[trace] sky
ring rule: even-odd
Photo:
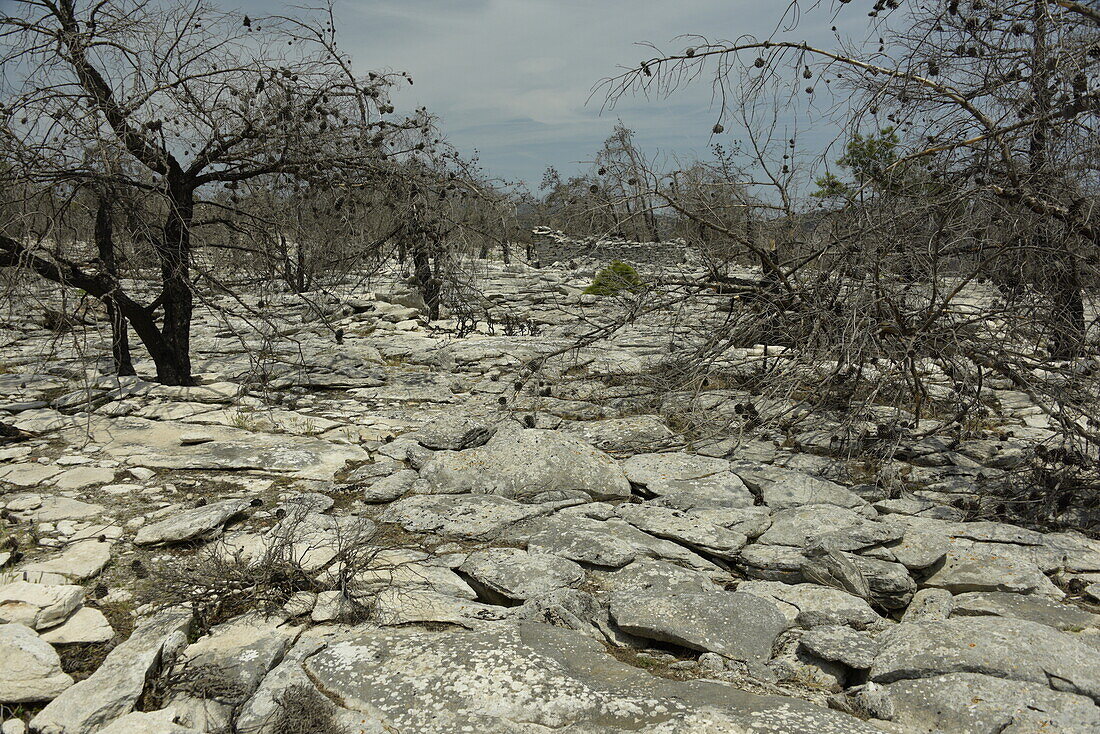
[[[447,139],[465,155],[477,154],[485,170],[496,178],[523,181],[536,188],[548,164],[566,175],[585,169],[618,118],[636,132],[636,141],[647,155],[674,161],[705,155],[714,142],[732,143],[738,132],[731,127],[723,137],[711,133],[719,114],[708,79],[702,79],[668,99],[627,98],[610,111],[603,109],[604,95],[592,90],[600,80],[653,55],[636,44],[649,41],[660,48],[680,50],[690,44],[676,36],[696,33],[713,38],[734,38],[743,34],[770,35],[786,2],[774,0],[337,0],[338,37],[359,70],[389,69],[411,73],[415,85],[400,89],[395,101],[400,110],[424,106],[440,117]],[[221,0],[221,5],[256,13],[287,12],[274,0]],[[797,40],[827,40],[832,19],[826,14],[813,23],[803,23],[796,32]]]

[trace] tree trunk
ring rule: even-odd
[[[428,308],[430,320],[439,320],[439,291],[438,282],[434,276],[426,244],[418,243],[413,249],[412,255],[414,270],[414,277],[418,288]]]
[[[108,277],[112,285],[112,292],[103,298],[111,329],[112,357],[115,371],[118,376],[130,376],[137,375],[132,363],[128,339],[127,321],[116,304],[115,292],[118,287],[118,276],[113,237],[113,228],[110,207],[106,197],[101,197],[96,212],[94,238],[97,246],[99,259],[104,272]]]
[[[1071,250],[1072,237],[1066,234],[1057,245],[1053,240],[1051,228],[1046,222],[1038,222],[1038,231],[1032,240],[1033,250],[1042,256],[1049,252],[1054,262],[1041,264],[1051,269],[1051,328],[1053,333],[1051,355],[1056,359],[1074,359],[1080,355],[1085,335],[1083,292],[1076,256]],[[1041,198],[1048,193],[1051,174],[1049,154],[1050,123],[1048,118],[1053,102],[1053,92],[1051,88],[1051,51],[1048,41],[1048,3],[1044,0],[1034,0],[1031,63],[1031,90],[1036,120],[1030,131],[1029,150],[1029,176],[1031,185]]]
[[[157,250],[161,265],[162,293],[159,301],[163,311],[163,320],[160,332],[163,338],[163,348],[150,350],[157,370],[157,380],[168,385],[193,385],[189,352],[189,342],[193,300],[189,275],[190,257],[190,229],[194,211],[193,190],[188,182],[169,174],[169,195],[171,206]]]

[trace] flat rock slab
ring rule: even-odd
[[[523,504],[497,495],[416,495],[393,502],[378,518],[382,522],[398,524],[410,532],[427,532],[462,538],[487,540],[519,521],[553,512],[572,502],[533,504]]]
[[[195,431],[194,426],[179,422],[157,421],[128,417],[108,420],[100,418],[77,422],[62,432],[62,437],[83,440],[84,432],[89,431],[93,441],[102,445],[105,456],[131,462],[135,465],[157,469],[223,470],[232,471],[250,470],[284,474],[297,478],[321,480],[330,480],[350,462],[366,462],[370,456],[361,447],[303,436],[267,434],[220,426],[205,427],[204,431],[211,440],[182,449],[181,438]]]
[[[97,609],[86,607],[82,607],[75,612],[59,626],[52,628],[41,633],[41,638],[51,644],[58,645],[81,643],[94,643],[107,642],[114,638],[115,632],[103,613]]]
[[[880,650],[880,646],[874,638],[866,632],[857,631],[847,626],[823,625],[807,631],[800,639],[800,646],[821,659],[838,662],[855,669],[869,669]]]
[[[745,461],[735,461],[730,468],[750,489],[761,494],[765,505],[775,510],[814,504],[829,504],[851,508],[861,507],[867,504],[862,498],[839,484],[792,469]]]
[[[610,608],[612,620],[624,631],[637,636],[680,645],[705,652],[715,652],[730,658],[753,662],[765,662],[771,657],[773,644],[778,635],[788,627],[788,622],[771,601],[754,595],[732,592],[670,594],[659,592],[639,592],[623,591],[612,594]]]
[[[212,503],[196,508],[181,511],[164,520],[140,528],[134,539],[135,545],[149,545],[180,542],[195,539],[209,539],[220,534],[226,522],[245,511],[252,502],[247,499],[232,499]]]
[[[3,673],[0,677],[0,703],[10,704],[46,701],[51,700],[73,684],[73,679],[62,671],[59,656],[52,646],[27,626],[14,624],[0,624],[0,658],[3,662]]]
[[[902,537],[903,528],[896,525],[869,520],[850,509],[830,504],[813,504],[781,510],[773,514],[771,527],[758,538],[758,542],[776,545],[804,547],[815,541],[827,542],[830,547],[845,551],[852,551],[897,540]]]
[[[825,625],[829,626],[844,625],[858,629],[875,628],[885,624],[885,620],[873,610],[866,600],[841,590],[809,583],[789,584],[773,581],[745,581],[738,584],[737,591],[764,597],[778,602],[778,607],[792,625],[809,628]]]
[[[618,571],[602,576],[599,580],[600,587],[608,591],[641,592],[651,592],[674,594],[719,592],[724,590],[705,573],[664,561],[647,558],[639,558]]]
[[[566,522],[560,522],[549,528],[532,534],[528,539],[528,550],[532,552],[550,553],[566,559],[594,566],[617,568],[624,566],[634,560],[639,553],[633,545],[606,533],[593,529],[577,528]]]
[[[628,417],[570,424],[562,429],[603,450],[614,452],[631,452],[658,446],[672,438],[674,434],[659,416],[651,415],[638,415]]]
[[[412,629],[378,631],[333,640],[298,664],[321,693],[354,712],[358,722],[384,730],[439,734],[467,731],[483,734],[512,734],[530,727],[567,732],[653,732],[657,734],[746,731],[797,734],[870,734],[876,730],[852,717],[792,699],[756,696],[716,682],[696,681],[681,682],[658,678],[610,657],[601,644],[579,632],[532,623],[459,634],[435,633]],[[286,680],[295,675],[289,671],[279,673]]]
[[[953,598],[952,616],[993,616],[1008,617],[1041,623],[1063,631],[1077,631],[1100,626],[1100,616],[1071,605],[1058,602],[1046,597],[999,592],[970,592],[957,595]]]
[[[953,539],[949,545],[944,558],[924,580],[923,585],[947,589],[954,594],[976,591],[997,591],[1024,594],[1042,594],[1061,597],[1062,593],[1049,580],[1027,552],[1018,546],[995,543],[976,542],[963,539]]]
[[[59,625],[81,606],[84,596],[84,590],[82,586],[67,584],[42,584],[23,581],[17,581],[0,586],[0,622],[9,622],[23,624],[33,629],[42,630]]]
[[[417,441],[422,445],[433,450],[444,450],[459,451],[484,445],[492,436],[496,428],[484,420],[475,417],[445,414],[430,421],[413,432],[403,436]]]
[[[473,552],[457,570],[471,578],[472,585],[490,602],[516,603],[563,588],[577,587],[585,580],[584,570],[576,563],[554,555],[533,553],[513,548],[495,548]]]
[[[886,632],[879,638],[883,649],[871,668],[870,679],[883,683],[954,673],[978,673],[1011,680],[1036,683],[1100,700],[1100,659],[1095,650],[1073,636],[1036,622],[996,617],[954,617],[944,621],[932,622],[902,623]]]
[[[731,463],[723,459],[684,453],[648,453],[635,455],[622,462],[623,471],[631,482],[646,487],[663,482],[693,480],[728,471]]]
[[[45,573],[58,574],[75,583],[81,583],[98,575],[110,560],[111,554],[111,543],[88,540],[75,543],[67,548],[59,555],[49,559],[25,564],[19,570],[35,573]]]
[[[964,732],[971,734],[1000,734],[1004,732],[1066,734],[1100,731],[1100,709],[1089,698],[1071,693],[1054,691],[1043,684],[1016,681],[974,673],[953,673],[913,680],[900,681],[883,686],[894,710],[894,723],[918,731]]]
[[[91,734],[131,711],[145,690],[149,676],[155,672],[164,657],[185,645],[192,618],[190,611],[175,608],[163,611],[139,624],[130,637],[112,650],[93,674],[65,691],[44,708],[31,722],[31,729],[42,734]]]
[[[541,429],[526,429],[504,426],[483,446],[458,452],[439,453],[421,469],[421,475],[433,493],[487,493],[511,498],[532,497],[546,492],[581,491],[596,499],[622,499],[630,496],[630,485],[617,463],[607,455],[575,437],[561,432]]]
[[[730,560],[735,559],[748,540],[745,535],[714,524],[700,518],[678,510],[645,504],[619,506],[619,513],[621,517],[635,527],[651,535],[680,543],[703,553]]]

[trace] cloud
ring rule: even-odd
[[[479,151],[483,165],[492,174],[537,184],[546,165],[554,165],[566,173],[594,154],[618,117],[636,132],[638,141],[648,149],[682,157],[707,148],[717,115],[708,81],[704,78],[667,100],[627,99],[611,112],[601,111],[603,96],[592,87],[602,79],[651,55],[637,43],[650,42],[669,49],[682,49],[688,42],[673,40],[679,35],[696,33],[718,38],[734,38],[748,33],[767,36],[777,23],[777,0],[678,0],[674,3],[645,0],[345,0],[336,6],[342,44],[361,69],[384,68],[409,71],[416,85],[401,90],[395,102],[407,108],[423,105],[441,117],[449,140],[465,152]],[[802,29],[814,36],[828,35],[828,17]],[[272,12],[269,4],[248,0],[257,12]]]

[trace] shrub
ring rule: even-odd
[[[586,288],[584,293],[601,296],[616,295],[624,291],[637,294],[644,287],[644,283],[635,269],[631,265],[618,261],[614,261],[608,266],[601,270],[595,277],[591,285]]]

